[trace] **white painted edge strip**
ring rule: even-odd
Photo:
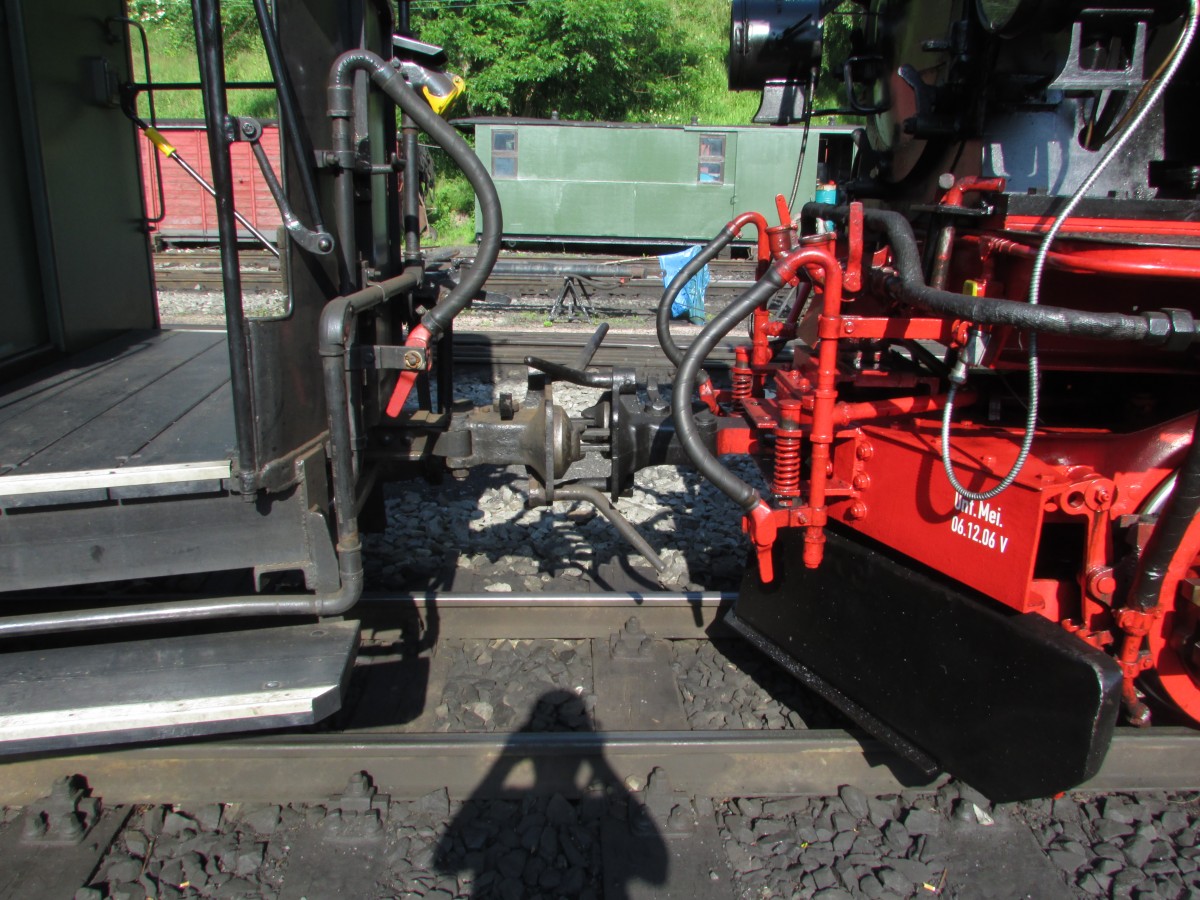
[[[5,497],[104,488],[165,484],[227,478],[231,476],[232,464],[229,460],[72,471],[40,474],[0,476],[0,497]]]
[[[336,688],[336,684],[298,689],[266,691],[187,699],[111,705],[0,716],[0,743],[35,740],[46,738],[109,733],[139,729],[157,728],[311,713],[315,699]]]

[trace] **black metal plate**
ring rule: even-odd
[[[1038,615],[1006,615],[969,589],[917,569],[913,561],[892,556],[883,548],[830,528],[822,566],[810,571],[801,564],[803,536],[798,530],[783,531],[775,548],[775,581],[763,586],[754,571],[748,572],[735,608],[735,626],[778,660],[816,673],[826,684],[822,693],[895,747],[898,735],[920,747],[952,774],[968,782],[997,802],[1051,795],[1077,785],[1097,772],[1107,750],[1118,712],[1121,675],[1114,661]]]

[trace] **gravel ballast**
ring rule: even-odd
[[[733,880],[722,895],[749,900],[780,898],[1040,897],[1087,897],[1192,900],[1200,895],[1200,793],[1067,794],[1061,798],[995,806],[967,787],[952,782],[931,793],[873,796],[847,784],[828,797],[720,798],[696,808],[711,811]],[[477,897],[601,897],[605,876],[604,835],[633,826],[650,844],[679,842],[666,826],[646,826],[641,784],[586,791],[580,797],[522,794],[509,799],[455,798],[439,788],[418,801],[385,803],[372,834],[348,842],[328,825],[338,803],[295,805],[205,804],[185,807],[141,806],[129,819],[88,885],[75,893],[76,900],[167,898],[287,898],[289,873],[301,873],[292,851],[316,834],[331,847],[354,847],[370,861],[372,882],[361,897],[455,900]],[[17,812],[5,809],[4,820],[12,822]]]

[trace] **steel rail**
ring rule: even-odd
[[[455,799],[558,793],[576,797],[598,782],[642,785],[652,769],[663,768],[675,789],[703,797],[814,795],[834,793],[842,784],[853,784],[872,795],[937,786],[915,776],[907,764],[877,742],[836,730],[801,731],[599,732],[484,734],[421,734],[355,733],[260,737],[248,740],[199,742],[10,761],[0,767],[0,803],[19,806],[36,800],[56,778],[69,774],[85,775],[94,795],[111,804],[205,801],[240,802],[317,802],[342,791],[350,775],[366,770],[379,788],[396,799],[417,799],[444,785]],[[1200,735],[1184,728],[1119,731],[1097,776],[1078,791],[1200,790]]]
[[[637,618],[643,632],[652,638],[665,640],[731,638],[734,633],[720,621],[737,597],[735,593],[707,592],[585,593],[549,593],[538,595],[512,595],[457,593],[432,593],[424,595],[365,594],[356,613],[362,619],[364,630],[386,632],[396,627],[396,613],[420,614],[430,631],[435,631],[439,639],[545,639],[568,640],[606,639],[632,618]]]

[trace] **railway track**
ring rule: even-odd
[[[897,756],[870,739],[835,728],[689,728],[675,645],[722,638],[719,617],[732,598],[721,594],[539,595],[373,595],[359,606],[365,634],[346,710],[333,730],[161,744],[11,760],[0,766],[0,801],[27,809],[0,817],[0,897],[77,897],[80,885],[94,885],[87,897],[196,896],[275,898],[436,896],[583,896],[584,890],[540,879],[546,868],[611,897],[689,896],[697,900],[775,895],[764,881],[815,896],[819,885],[889,878],[897,894],[953,895],[1002,873],[1021,891],[988,896],[1069,896],[1068,883],[1055,867],[1056,831],[1039,847],[1037,816],[1098,803],[1112,817],[1126,803],[1154,829],[1200,828],[1200,810],[1184,794],[1179,812],[1138,792],[1200,789],[1200,735],[1179,728],[1121,729],[1099,774],[1075,798],[998,808],[951,782],[923,783]],[[494,658],[527,646],[529,661],[588,662],[586,683],[546,691],[512,727],[460,732],[440,721],[463,659],[473,659],[480,698],[496,690],[480,647]],[[51,822],[76,805],[86,839],[39,843],[27,824],[33,816]],[[516,879],[505,893],[477,888],[476,880]],[[537,709],[557,702],[558,718],[538,726]],[[523,669],[525,679],[553,678],[553,665]],[[974,809],[979,823],[949,816],[954,809]],[[584,852],[563,858],[559,848],[573,839]],[[572,720],[566,705],[578,700],[587,714]],[[1153,881],[1159,871],[1150,864],[1138,876]],[[506,830],[523,838],[506,844]]]
[[[388,532],[367,536],[368,597],[351,612],[363,621],[363,639],[344,710],[320,729],[11,758],[0,765],[0,822],[0,897],[72,897],[81,884],[95,886],[85,899],[191,896],[180,882],[194,878],[201,896],[253,898],[543,896],[738,898],[842,891],[849,896],[877,896],[885,880],[895,896],[957,895],[992,878],[1013,888],[1006,896],[1094,896],[1116,883],[1110,857],[1117,845],[1130,883],[1172,897],[1162,865],[1183,880],[1200,824],[1200,802],[1181,792],[1200,789],[1200,734],[1183,728],[1120,729],[1098,776],[1070,798],[996,809],[953,781],[928,784],[879,743],[839,727],[837,716],[723,632],[719,620],[733,596],[699,588],[735,586],[742,556],[738,520],[704,484],[673,472],[645,471],[624,510],[667,560],[684,557],[695,584],[672,594],[633,589],[648,574],[601,522],[579,509],[526,511],[521,498],[522,473],[505,470],[426,489],[419,481],[395,485],[388,499]],[[101,809],[83,844],[57,848],[24,839],[25,824],[58,779],[80,775]],[[573,359],[585,335],[541,332],[456,336],[467,359],[520,360],[529,353]],[[594,849],[583,863],[544,857],[568,886],[541,888],[536,850],[505,846],[503,836],[544,831],[557,815],[550,843],[587,839]],[[626,366],[661,362],[653,336],[609,336],[606,351]],[[1130,831],[1115,837],[1094,827],[1127,805]],[[594,402],[588,391],[562,385],[555,397],[574,409]],[[383,817],[377,833],[353,830],[363,804]],[[456,384],[480,403],[508,384]],[[1160,833],[1148,862],[1138,837]],[[846,812],[870,803],[870,822]],[[681,825],[679,808],[695,813]]]
[[[663,287],[656,258],[634,259],[607,257],[540,256],[503,257],[508,263],[527,263],[570,271],[574,268],[589,273],[573,281],[578,297],[599,314],[648,315],[653,309],[605,305],[613,302],[660,295]],[[155,275],[158,289],[168,291],[221,291],[220,254],[211,250],[165,252],[155,253]],[[493,274],[484,285],[488,295],[476,305],[487,310],[509,307],[515,310],[543,311],[548,307],[544,299],[534,303],[523,302],[521,297],[555,297],[564,288],[564,275],[557,271],[538,274],[514,274],[501,271]],[[278,261],[264,251],[244,251],[239,255],[244,290],[254,292],[283,290],[284,284]],[[709,264],[713,277],[708,289],[713,295],[722,297],[744,289],[751,284],[752,264],[742,260],[717,260]],[[611,276],[603,273],[609,266],[615,271]]]
[[[224,802],[316,802],[340,791],[351,773],[365,771],[395,799],[416,799],[443,785],[455,796],[499,797],[514,791],[577,796],[588,787],[586,763],[600,759],[620,784],[642,782],[655,767],[665,770],[676,790],[707,797],[831,794],[848,782],[873,795],[938,786],[918,777],[903,759],[868,737],[832,727],[695,727],[684,701],[695,684],[681,679],[679,658],[715,637],[723,670],[770,683],[767,669],[728,651],[737,648],[719,623],[733,596],[713,593],[561,594],[510,594],[373,595],[354,611],[364,622],[363,642],[345,710],[336,717],[336,730],[169,743],[8,760],[0,769],[0,803],[19,806],[36,800],[56,778],[79,773],[107,803],[133,804],[207,801],[219,797]],[[1083,790],[1104,791],[1200,789],[1200,734],[1188,728],[1120,729],[1101,771]],[[526,666],[528,708],[505,728],[495,721],[467,723],[440,709],[463,681],[464,659],[484,647],[493,655],[508,642],[530,647],[529,660],[580,659],[584,665],[558,679]],[[590,711],[576,720],[552,719],[543,729],[530,723],[542,693],[575,693]],[[481,704],[496,700],[495,670],[475,658],[474,690]],[[513,766],[513,775],[500,784],[488,776],[498,766]]]

